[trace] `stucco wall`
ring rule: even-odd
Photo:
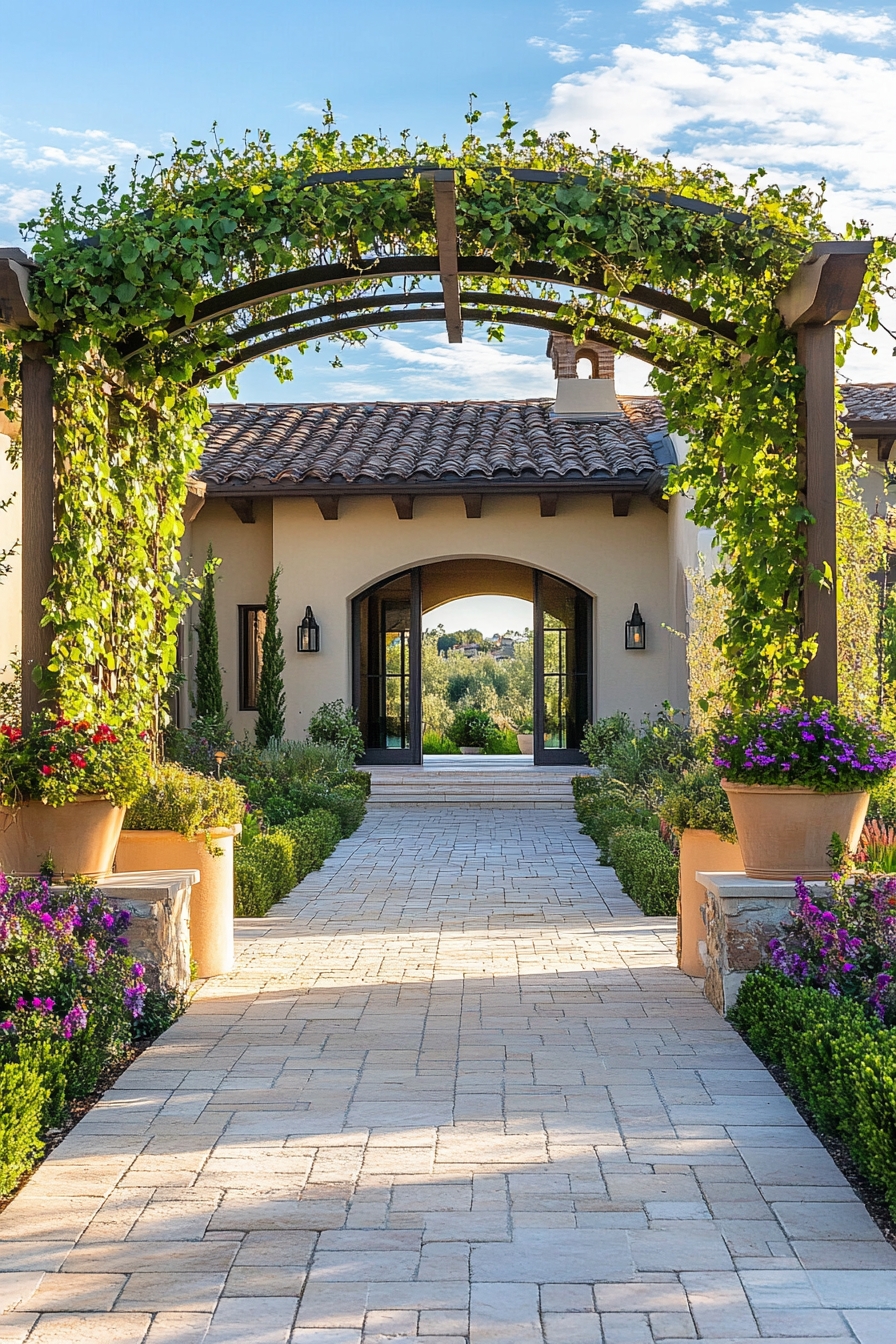
[[[555,518],[541,518],[537,497],[485,499],[482,519],[467,519],[461,498],[417,498],[414,519],[400,521],[389,498],[342,499],[339,520],[325,522],[312,499],[281,499],[256,507],[256,524],[242,525],[228,505],[208,502],[192,526],[192,552],[198,561],[210,540],[222,560],[218,590],[219,633],[226,694],[236,732],[254,728],[254,714],[238,712],[237,604],[262,601],[271,565],[282,565],[280,614],[286,652],[287,734],[303,737],[310,714],[325,700],[351,697],[351,598],[384,576],[410,566],[465,556],[490,557],[514,561],[559,575],[595,596],[595,712],[602,715],[624,708],[638,717],[670,695],[670,663],[681,656],[680,643],[662,627],[671,622],[667,514],[637,497],[627,518],[613,518],[610,498],[579,496],[560,500]],[[296,652],[296,627],[310,603],[322,628],[322,650],[315,656]],[[644,654],[624,652],[624,625],[636,600],[648,624],[648,647]]]
[[[238,642],[237,605],[264,603],[272,567],[272,504],[268,501],[259,501],[255,507],[256,523],[244,525],[227,503],[212,500],[206,503],[185,534],[183,548],[184,560],[198,573],[204,563],[209,543],[222,562],[216,572],[216,608],[219,631],[219,656],[231,721],[239,737],[246,730],[254,731],[255,713],[241,713],[238,708]],[[194,669],[196,646],[194,627],[197,613],[195,606],[185,619],[184,666],[188,680],[181,711],[189,719],[188,694]],[[285,596],[289,586],[285,580],[280,587]]]

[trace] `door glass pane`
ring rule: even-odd
[[[583,728],[588,716],[588,598],[577,589],[545,573],[541,578],[541,591],[543,650],[543,686],[544,746],[546,750],[566,750],[579,748]]]
[[[411,746],[411,575],[404,573],[362,600],[360,604],[360,691],[359,720],[367,749],[405,750]]]

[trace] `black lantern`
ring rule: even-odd
[[[625,623],[625,646],[626,650],[640,651],[646,649],[646,625],[640,613],[638,604],[635,603],[631,618]]]
[[[297,647],[299,652],[317,653],[320,649],[320,628],[309,605],[297,631]]]

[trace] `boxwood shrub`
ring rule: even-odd
[[[299,817],[295,817],[237,847],[234,854],[235,914],[238,918],[261,917],[310,872],[318,868],[335,848],[343,834],[338,816],[329,808],[319,808]]]
[[[764,967],[746,977],[730,1018],[758,1056],[768,1063],[782,1066],[821,1130],[841,1139],[864,1174],[883,1189],[892,1212],[896,1215],[896,1029],[883,1026],[854,1001],[834,997],[825,990],[797,985],[773,968]]]
[[[625,891],[647,915],[667,916],[676,914],[678,893],[678,860],[656,832],[637,826],[629,826],[614,833],[609,842],[609,861]]]

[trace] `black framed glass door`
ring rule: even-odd
[[[366,747],[364,761],[368,763],[420,763],[422,759],[421,656],[421,590],[419,569],[413,569],[384,581],[355,599],[353,604],[354,682],[354,701]]]
[[[580,746],[584,726],[591,714],[592,692],[592,599],[579,589],[551,575],[535,570],[533,574],[534,602],[534,686],[533,690],[534,760],[535,765],[580,764],[586,762]]]

